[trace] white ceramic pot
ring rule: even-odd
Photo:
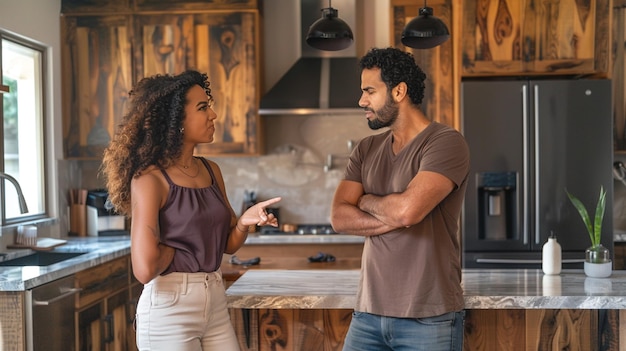
[[[594,263],[584,261],[584,270],[585,274],[589,277],[596,278],[604,278],[609,277],[612,273],[612,262]]]

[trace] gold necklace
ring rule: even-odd
[[[183,174],[184,174],[191,178],[194,178],[198,176],[199,174],[200,168],[197,163],[195,159],[195,158],[191,160],[193,164],[196,165],[196,171],[194,175],[192,175],[184,171],[186,170],[183,169],[187,169],[191,166],[186,166],[182,165],[182,169],[176,162],[175,165]]]

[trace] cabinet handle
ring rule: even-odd
[[[539,85],[534,84],[534,96],[533,100],[534,104],[534,129],[535,171],[534,177],[535,183],[535,202],[534,206],[535,214],[534,223],[535,227],[534,232],[535,244],[538,245],[541,243],[540,232],[540,194],[540,186],[539,167],[540,163],[539,140],[539,115],[540,111],[539,104]]]
[[[127,321],[130,325],[135,319],[137,303],[138,303],[138,298],[134,298],[127,301],[127,307],[126,312],[127,310]]]
[[[104,336],[102,342],[103,346],[106,344],[114,341],[114,316],[111,314],[107,314],[102,318],[101,329],[101,334]]]
[[[70,288],[61,294],[51,299],[47,300],[35,300],[34,299],[33,304],[37,306],[46,306],[72,295],[76,294],[82,290],[81,288]]]
[[[528,88],[527,84],[523,84],[522,89],[523,132],[523,188],[524,186],[522,210],[523,225],[522,229],[523,233],[523,245],[529,245],[529,230],[528,226],[529,220],[529,202],[529,198],[528,194],[529,188],[529,180],[530,174],[528,162],[529,158],[528,152],[529,132],[529,128],[528,99]]]

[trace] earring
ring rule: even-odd
[[[179,130],[181,134],[183,134],[185,129],[184,128],[183,126],[182,128],[179,129],[181,130]]]

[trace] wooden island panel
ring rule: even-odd
[[[597,350],[600,345],[598,335],[608,335],[598,332],[600,313],[596,310],[574,310],[570,309],[562,310],[553,309],[527,310],[514,309],[516,310],[467,310],[464,337],[464,350],[482,351],[515,350]],[[618,350],[618,348],[613,348],[603,342],[601,350]]]
[[[352,309],[262,309],[256,310],[230,309],[231,320],[235,328],[241,351],[337,351],[341,350],[351,319]]]
[[[559,277],[559,287],[555,289],[540,270],[523,270],[509,269],[493,270],[463,269],[463,281],[466,316],[464,331],[464,350],[478,351],[523,350],[611,350],[626,350],[626,323],[620,322],[626,319],[626,271],[614,271],[610,278],[596,279],[586,277],[581,270],[565,270]],[[247,312],[251,319],[247,326],[257,325],[258,329],[248,328],[248,339],[259,338],[256,344],[250,343],[249,350],[336,350],[345,338],[356,299],[359,281],[359,272],[355,270],[257,270],[248,272],[226,291],[234,318]],[[324,340],[322,348],[302,344],[303,340],[320,340],[308,335],[314,331],[325,335],[316,337]],[[234,323],[238,335],[244,335],[241,324]]]

